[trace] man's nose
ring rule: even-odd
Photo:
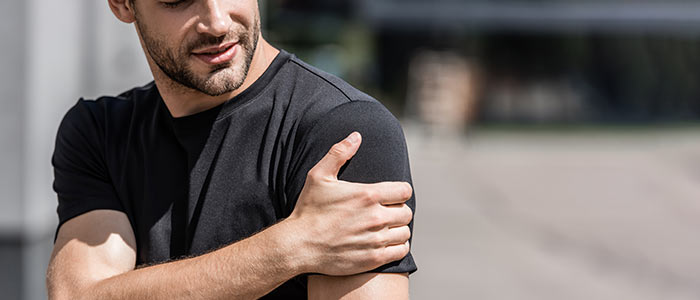
[[[197,25],[197,32],[202,33],[206,33],[215,36],[222,36],[228,33],[230,29],[232,21],[230,16],[223,5],[220,0],[206,0],[203,9],[199,23]]]

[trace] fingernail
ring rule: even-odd
[[[347,139],[349,139],[347,140],[353,144],[354,144],[358,143],[360,139],[360,136],[358,132],[354,132],[350,134]]]

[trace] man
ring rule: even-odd
[[[409,248],[413,199],[405,144],[398,122],[375,100],[334,77],[309,66],[288,53],[274,48],[261,37],[258,4],[253,0],[108,0],[114,15],[123,22],[134,23],[155,82],[113,97],[79,101],[65,116],[58,133],[53,160],[60,223],[47,276],[48,291],[51,299],[232,298],[307,298],[370,298],[393,299],[408,298],[408,273],[416,270]]]

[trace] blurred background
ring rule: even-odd
[[[411,276],[411,296],[417,299],[700,299],[700,14],[700,2],[685,0],[431,0],[260,0],[264,34],[268,40],[320,68],[341,77],[383,102],[402,122],[408,143],[418,204],[412,250],[420,270]],[[152,80],[133,28],[115,20],[104,1],[8,0],[0,2],[0,35],[3,47],[0,57],[0,223],[0,291],[3,299],[45,299],[44,277],[57,220],[50,161],[57,126],[67,109],[81,97],[112,95]]]

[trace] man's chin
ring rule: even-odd
[[[234,91],[236,88],[227,84],[207,84],[205,85],[196,87],[195,90],[206,95],[214,97],[220,96]]]
[[[213,96],[214,97],[223,95],[234,91],[242,85],[234,81],[218,80],[214,82],[208,82],[203,85],[199,86],[196,90],[209,96]]]
[[[205,66],[199,63],[190,63],[185,72],[175,73],[177,76],[168,76],[175,81],[185,87],[212,97],[220,96],[234,91],[242,85],[247,75],[247,69],[243,62],[238,64],[231,62],[212,66]]]
[[[183,81],[177,80],[180,84],[191,89],[210,96],[220,96],[234,91],[242,85],[243,79],[239,78],[241,76],[236,76],[234,71],[229,68],[224,67],[219,70],[208,70],[207,75],[196,78],[183,78]]]

